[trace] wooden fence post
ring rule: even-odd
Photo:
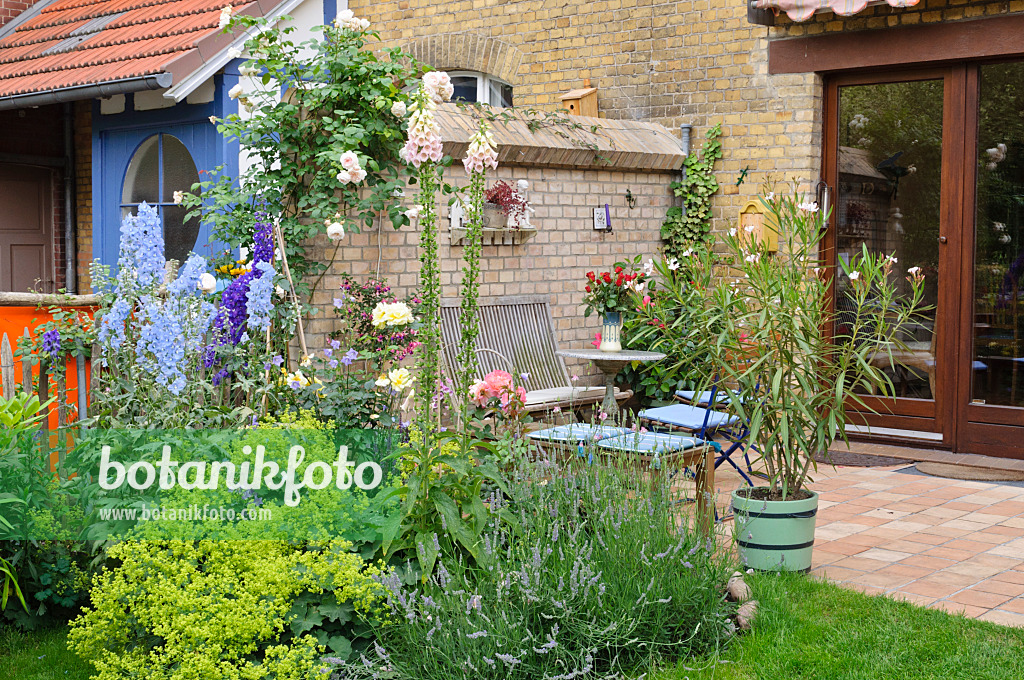
[[[15,365],[12,350],[8,336],[4,333],[0,342],[0,380],[2,380],[2,395],[5,400],[12,400],[15,394]]]

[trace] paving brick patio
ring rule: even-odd
[[[821,467],[811,488],[821,493],[812,574],[870,594],[881,594],[1005,625],[1024,626],[1024,488],[1014,485],[946,479],[919,475],[904,465],[885,468]],[[720,490],[735,488],[739,478],[725,472],[716,485]],[[728,494],[721,494],[719,504],[727,503]]]

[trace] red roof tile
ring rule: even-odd
[[[32,93],[170,72],[176,82],[204,61],[204,56],[225,49],[234,38],[217,30],[221,7],[232,4],[235,14],[264,15],[283,0],[56,0],[42,9],[39,15],[19,26],[0,42],[0,97]]]

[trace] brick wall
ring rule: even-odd
[[[34,3],[26,0],[0,0],[0,25],[5,24],[17,16]]]
[[[89,273],[89,265],[93,259],[92,244],[92,138],[91,123],[92,101],[74,103],[74,122],[73,126],[76,182],[76,194],[75,207],[76,213],[78,289],[80,293],[90,292],[91,284]]]
[[[608,269],[614,262],[640,254],[653,257],[660,246],[660,227],[665,211],[673,198],[668,186],[673,177],[672,173],[501,166],[494,177],[514,182],[526,178],[530,183],[529,200],[536,211],[531,222],[540,230],[536,236],[522,245],[484,245],[481,261],[481,300],[509,295],[544,294],[550,301],[555,329],[562,347],[586,347],[601,327],[596,317],[584,318],[580,307],[586,271]],[[409,227],[396,231],[387,226],[382,230],[347,236],[338,250],[322,236],[317,246],[333,264],[314,297],[314,303],[325,311],[308,324],[310,348],[324,347],[326,334],[338,327],[330,305],[340,285],[339,273],[348,272],[359,278],[377,270],[403,295],[417,287],[419,267],[418,228]],[[442,200],[440,250],[444,298],[457,297],[462,265],[462,247],[451,243],[446,201]],[[608,202],[614,227],[611,233],[593,231],[593,208]],[[460,163],[445,174],[445,181],[461,186],[468,182]],[[627,188],[637,198],[634,209],[627,208],[625,194]],[[570,369],[584,375],[587,371],[583,363],[569,363]]]
[[[387,44],[405,46],[421,58],[442,68],[483,70],[512,83],[516,106],[557,107],[559,94],[581,86],[586,77],[597,87],[602,117],[654,120],[674,130],[681,124],[693,124],[695,147],[709,126],[722,121],[724,155],[718,177],[728,192],[715,197],[715,229],[731,227],[738,208],[755,195],[768,172],[782,178],[800,177],[806,190],[820,174],[822,123],[822,82],[816,74],[768,75],[767,50],[770,39],[971,18],[985,15],[1024,12],[1024,0],[983,2],[923,0],[915,9],[896,9],[880,4],[846,20],[826,12],[801,25],[780,17],[775,28],[748,24],[745,0],[707,0],[667,2],[656,0],[606,0],[590,3],[566,3],[561,0],[350,0],[349,7],[358,15],[369,19]],[[750,168],[746,181],[736,189],[735,182],[744,168]]]

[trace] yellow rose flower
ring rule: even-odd
[[[399,368],[393,370],[388,373],[388,378],[393,388],[400,392],[410,387],[414,383],[415,379],[406,368]]]

